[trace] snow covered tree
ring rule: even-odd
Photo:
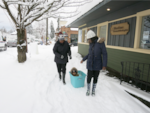
[[[32,34],[33,34],[33,28],[31,23],[30,25],[26,27],[26,29],[27,33]]]
[[[20,63],[26,61],[26,45],[25,36],[26,36],[25,32],[25,28],[31,24],[35,21],[39,21],[48,18],[68,18],[74,16],[78,14],[77,8],[80,6],[92,1],[93,0],[1,0],[0,3],[0,7],[7,11],[8,14],[14,23],[16,27],[17,33],[17,44],[18,56],[18,60]],[[71,11],[66,8],[75,7],[76,10]],[[14,10],[15,7],[15,12]]]
[[[44,40],[44,38],[46,35],[46,25],[45,21],[41,21],[37,23],[36,31],[39,35],[40,39]]]
[[[51,32],[50,35],[51,39],[54,38],[55,34],[54,25],[52,20],[51,23],[50,28]]]

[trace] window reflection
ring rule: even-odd
[[[142,18],[142,30],[141,35],[140,48],[146,49],[150,49],[150,15],[148,16],[146,16]]]

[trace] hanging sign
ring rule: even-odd
[[[112,25],[110,29],[111,35],[126,35],[129,31],[129,26],[128,22],[126,22],[124,23]]]

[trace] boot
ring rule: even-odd
[[[92,94],[92,96],[95,96],[95,93],[96,83],[93,83]]]
[[[61,81],[61,71],[59,74],[59,78]]]
[[[65,79],[65,73],[63,73],[63,84],[65,85],[66,84]]]
[[[86,96],[89,96],[90,94],[90,83],[87,84],[87,89]]]

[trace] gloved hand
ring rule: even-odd
[[[65,56],[61,55],[61,59],[64,59],[64,57]]]
[[[72,56],[70,56],[70,59],[72,59]]]

